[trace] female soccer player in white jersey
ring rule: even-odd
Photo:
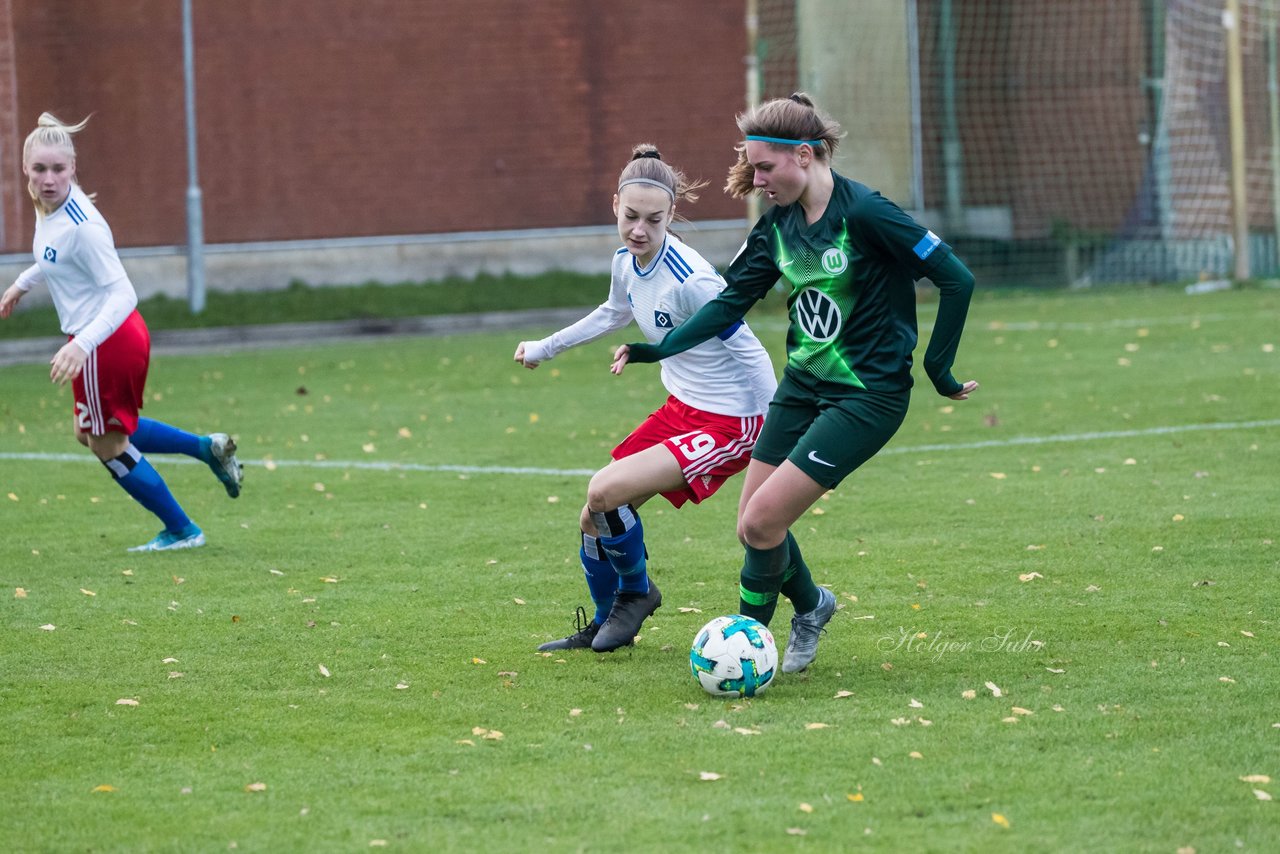
[[[0,318],[7,318],[24,295],[35,285],[47,285],[68,342],[51,358],[51,380],[61,386],[71,380],[74,398],[74,429],[77,440],[89,447],[127,493],[162,520],[165,528],[153,539],[128,551],[162,551],[202,546],[205,540],[202,530],[189,519],[143,452],[184,454],[206,462],[233,499],[240,493],[242,474],[233,440],[222,432],[202,437],[139,415],[149,363],[149,332],[136,307],[136,293],[120,261],[109,226],[76,180],[76,159],[72,136],[87,124],[65,125],[46,112],[23,144],[23,169],[37,214],[33,248],[36,261],[0,297]]]
[[[582,545],[580,556],[596,614],[589,622],[580,607],[574,635],[539,646],[543,650],[590,647],[601,653],[632,643],[643,621],[661,605],[662,595],[647,574],[643,528],[636,508],[659,493],[677,508],[688,501],[701,502],[746,465],[777,382],[768,354],[746,323],[734,323],[710,341],[662,363],[661,380],[671,396],[612,451],[613,462],[592,476],[580,520]],[[663,160],[655,147],[642,143],[620,175],[613,205],[623,246],[614,255],[609,298],[585,318],[541,340],[520,342],[514,360],[531,369],[564,351],[626,327],[634,319],[647,339],[658,340],[718,294],[724,283],[712,265],[668,230],[678,200],[693,202],[699,187]]]

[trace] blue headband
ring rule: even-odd
[[[816,146],[822,144],[823,140],[801,140],[789,139],[755,135],[746,135],[747,141],[757,141],[776,144],[787,145],[798,145],[807,144],[812,146]]]

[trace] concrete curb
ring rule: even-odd
[[[328,322],[296,323],[152,331],[152,352],[156,355],[218,352],[310,346],[332,341],[389,337],[459,335],[543,326],[549,332],[574,322],[593,310],[594,306],[570,308],[556,308],[397,318],[370,318]],[[66,339],[59,336],[0,341],[0,366],[47,362]]]

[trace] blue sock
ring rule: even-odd
[[[633,507],[628,504],[611,511],[590,514],[598,527],[599,541],[618,575],[618,591],[646,593],[650,590],[647,573],[647,556],[643,538],[643,526]]]
[[[594,621],[599,625],[603,625],[611,609],[618,583],[618,576],[596,537],[583,533],[580,556],[586,580],[595,609]]]
[[[176,453],[207,461],[207,448],[210,443],[208,437],[198,436],[165,423],[147,418],[139,418],[137,428],[130,438],[133,445],[142,453]]]
[[[160,519],[168,531],[176,533],[183,531],[192,522],[174,498],[160,475],[131,443],[121,455],[104,463],[119,485],[131,496]]]

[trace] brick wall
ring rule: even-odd
[[[638,9],[574,0],[197,0],[194,4],[199,166],[207,243],[573,226],[611,222],[610,195],[634,142],[651,141],[688,174],[713,180],[687,216],[697,219],[742,217],[744,206],[719,192],[737,136],[733,115],[743,108],[745,33],[741,0],[650,0]],[[180,6],[176,0],[8,0],[16,82],[16,131],[3,124],[4,87],[0,84],[0,129],[8,156],[0,161],[12,173],[22,139],[44,109],[72,121],[93,112],[90,126],[77,140],[80,182],[97,196],[121,246],[175,245],[185,241],[186,164]],[[4,228],[5,252],[25,251],[33,225],[23,181],[4,183],[4,211],[21,211],[21,229]],[[12,202],[15,185],[25,203]]]

